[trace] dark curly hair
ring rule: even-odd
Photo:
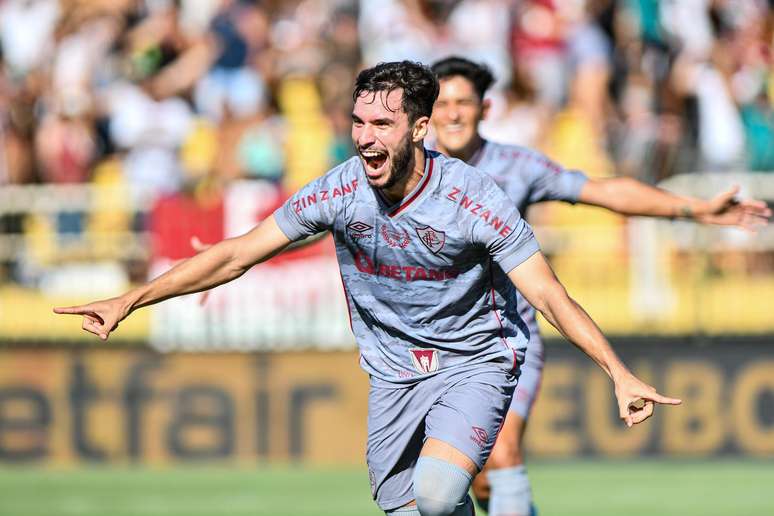
[[[438,80],[456,76],[460,76],[470,81],[473,85],[480,99],[483,99],[485,93],[493,83],[495,79],[489,68],[483,64],[479,64],[464,58],[457,56],[450,56],[434,63],[431,68]]]
[[[353,93],[353,102],[364,93],[389,92],[399,88],[403,90],[402,107],[411,123],[423,116],[431,117],[433,105],[439,94],[439,85],[435,75],[430,68],[420,63],[407,61],[380,63],[373,67],[362,71],[357,76]]]

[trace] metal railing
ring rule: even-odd
[[[688,222],[634,218],[624,221],[613,218],[603,223],[537,225],[535,231],[562,282],[609,334],[774,333],[774,275],[774,228],[768,226],[754,236],[735,229],[703,227]],[[152,277],[171,265],[168,260],[151,256],[149,227],[135,221],[147,221],[155,198],[152,192],[138,188],[89,185],[0,187],[0,221],[16,217],[23,232],[0,234],[0,264],[4,264],[5,277],[0,276],[0,341],[47,342],[84,340],[71,320],[50,317],[41,325],[41,311],[50,311],[50,306],[113,295],[130,286],[133,280],[125,265],[143,263]],[[138,312],[115,336],[117,341],[147,341],[159,349],[235,350],[321,348],[327,349],[353,346],[335,258],[328,252],[288,262],[261,266],[231,285],[218,288],[204,306],[193,295]],[[774,201],[774,174],[691,174],[672,178],[663,185],[672,191],[707,198],[735,183],[742,186],[742,195]],[[82,220],[80,232],[56,231],[56,218],[76,213]],[[112,225],[95,223],[113,215],[119,222]]]

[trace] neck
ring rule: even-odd
[[[474,136],[467,145],[459,149],[453,151],[443,146],[440,142],[436,143],[437,150],[450,157],[456,158],[466,162],[469,162],[484,144],[484,140],[477,131]]]
[[[411,170],[406,177],[388,189],[379,189],[383,196],[390,202],[395,203],[405,198],[417,185],[424,175],[425,165],[425,156],[424,145],[422,143],[414,146],[411,160],[408,165]]]

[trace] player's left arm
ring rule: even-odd
[[[736,196],[740,187],[735,186],[709,200],[677,195],[663,189],[651,186],[632,178],[621,177],[619,178],[589,179],[583,186],[578,197],[578,202],[603,207],[620,214],[631,216],[648,216],[689,219],[700,223],[717,225],[736,226],[751,231],[767,224],[772,212],[763,201],[750,199],[738,200]]]
[[[535,253],[508,272],[509,278],[532,306],[541,312],[546,318],[562,335],[585,353],[601,367],[613,381],[619,408],[619,414],[628,426],[642,422],[653,414],[655,403],[674,405],[680,404],[681,400],[662,396],[651,386],[643,382],[633,375],[618,357],[596,324],[580,305],[571,299],[540,251]]]
[[[499,225],[495,223],[495,218],[479,216],[471,221],[466,213],[461,214],[460,221],[465,228],[469,222],[471,243],[484,246],[490,256],[501,268],[529,302],[537,309],[569,340],[578,347],[600,366],[614,382],[620,417],[630,426],[643,421],[652,415],[655,403],[680,404],[679,400],[660,395],[655,389],[636,378],[617,356],[597,326],[583,309],[570,298],[541,253],[530,226],[523,220],[508,196],[489,179],[470,171],[466,177],[471,179],[470,189],[480,193],[483,204],[490,208],[492,213],[498,214]],[[472,178],[478,178],[479,184],[472,184]]]

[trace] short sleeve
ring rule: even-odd
[[[484,183],[483,187],[485,207],[481,209],[471,228],[473,241],[484,246],[490,255],[506,273],[521,264],[540,249],[531,227],[521,216],[518,210],[510,199],[493,181],[489,180]]]
[[[565,169],[542,154],[535,152],[528,161],[528,178],[530,185],[528,203],[535,203],[545,201],[562,201],[576,203],[582,188],[588,180],[587,176],[579,171]]]
[[[328,175],[326,175],[306,185],[293,195],[279,208],[274,213],[274,218],[282,232],[293,242],[321,232],[331,229],[335,218],[336,203],[332,202],[330,196],[330,190],[326,187]]]

